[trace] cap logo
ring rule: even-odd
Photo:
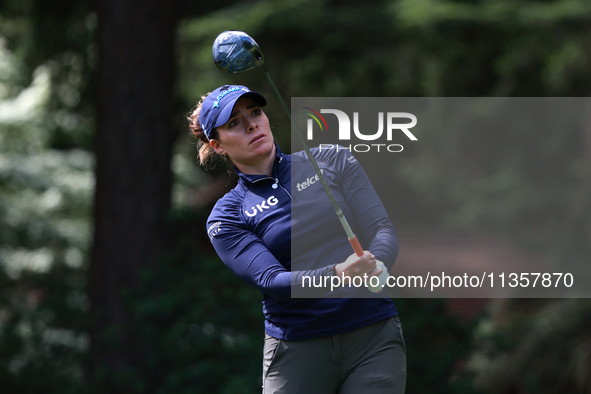
[[[216,100],[213,105],[212,108],[219,108],[219,103],[224,97],[232,92],[242,90],[249,92],[251,90],[249,90],[245,88],[236,87],[236,86],[222,92],[217,96]]]

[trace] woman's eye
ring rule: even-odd
[[[256,108],[253,112],[253,116],[254,115],[256,116],[261,114],[262,112],[262,111],[259,107],[257,110]]]
[[[239,122],[235,119],[233,120],[229,123],[230,128],[231,127],[233,127],[237,125],[238,123]]]

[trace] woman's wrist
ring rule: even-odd
[[[343,271],[339,265],[343,263],[338,264],[336,263],[334,264],[332,264],[326,267],[325,274],[325,276],[330,276],[328,277],[336,276],[340,277]]]

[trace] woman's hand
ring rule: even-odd
[[[371,276],[379,276],[384,270],[378,266],[374,255],[368,251],[364,251],[364,254],[360,257],[355,254],[351,254],[344,262],[340,263],[335,266],[335,275],[339,277],[363,277],[364,275]]]

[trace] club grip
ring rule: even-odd
[[[356,236],[352,237],[354,238],[349,238],[349,241],[355,252],[358,257],[362,256],[364,252]]]

